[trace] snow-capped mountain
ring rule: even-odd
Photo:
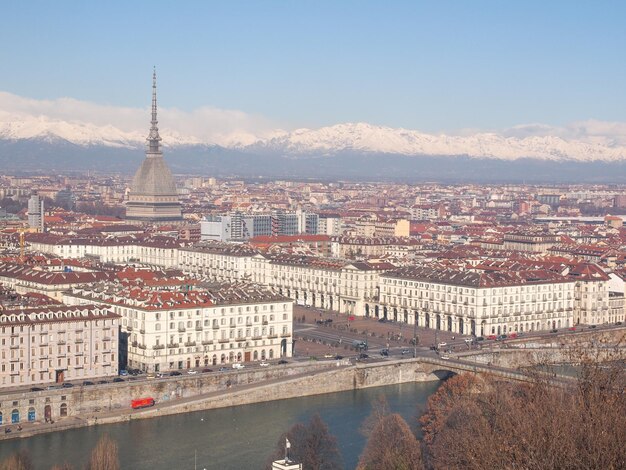
[[[400,155],[405,156],[460,156],[504,160],[527,158],[555,161],[626,161],[626,146],[609,139],[569,139],[550,135],[517,137],[485,132],[462,136],[441,134],[437,135],[399,128],[393,128],[362,123],[346,123],[317,129],[299,129],[291,132],[275,131],[270,138],[255,138],[247,133],[238,138],[236,134],[225,136],[217,142],[211,142],[189,135],[168,131],[166,127],[161,133],[165,147],[217,145],[245,153],[259,153],[293,157],[306,156],[332,156],[342,152]],[[129,149],[141,148],[145,143],[147,132],[125,131],[110,125],[100,126],[83,122],[57,120],[42,116],[21,116],[0,121],[0,140],[34,140],[47,141],[62,140],[78,146],[98,146]]]
[[[343,151],[405,155],[443,155],[448,156],[463,155],[471,157],[510,160],[522,158],[532,158],[550,160],[603,161],[626,160],[626,147],[596,142],[586,142],[578,140],[566,140],[560,137],[550,136],[507,137],[493,133],[478,133],[468,136],[433,135],[411,130],[392,128],[361,123],[352,124],[348,123],[313,130],[301,129],[267,140],[258,142],[254,147],[267,149],[292,155],[317,153],[324,155],[331,155]]]

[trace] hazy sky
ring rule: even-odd
[[[67,97],[107,106],[135,108],[149,106],[152,65],[157,65],[160,104],[189,113],[204,107],[236,110],[268,120],[283,128],[312,127],[359,121],[432,132],[465,129],[502,129],[519,124],[538,123],[559,126],[583,120],[626,122],[626,1],[499,0],[495,1],[319,1],[62,1],[3,0],[0,4],[0,91],[37,100]]]

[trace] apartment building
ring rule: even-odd
[[[121,359],[121,366],[140,369],[149,372],[161,372],[173,370],[246,361],[267,360],[292,356],[292,332],[293,302],[285,297],[249,284],[218,285],[211,287],[199,287],[196,283],[178,284],[143,285],[139,283],[106,282],[90,287],[75,287],[63,298],[68,304],[77,305],[94,303],[109,309],[122,317],[121,322],[120,350],[126,354]]]
[[[65,381],[78,380],[118,375],[118,338],[119,316],[106,307],[85,304],[80,306],[54,305],[45,307],[22,309],[0,310],[0,387],[9,387],[61,383]]]
[[[575,281],[549,271],[532,270],[513,272],[507,271],[489,272],[420,266],[400,269],[380,274],[380,305],[370,306],[377,316],[412,323],[417,322],[418,326],[449,331],[461,334],[488,335],[568,327],[574,324]]]

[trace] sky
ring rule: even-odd
[[[117,109],[116,120],[124,110],[146,109],[150,103],[152,66],[157,66],[160,106],[211,124],[225,119],[225,126],[247,126],[252,130],[314,128],[346,122],[360,122],[432,132],[465,133],[475,130],[504,130],[528,124],[560,128],[579,122],[599,122],[622,129],[626,119],[626,1],[417,1],[368,0],[212,1],[51,1],[3,0],[0,7],[0,110],[18,101],[55,108],[60,101],[82,104],[81,113],[100,112]]]

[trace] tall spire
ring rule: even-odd
[[[158,129],[157,110],[156,85],[156,66],[153,71],[152,100],[152,115],[150,133],[148,139],[148,153],[152,154],[156,154],[160,153],[160,142],[161,140]]]

